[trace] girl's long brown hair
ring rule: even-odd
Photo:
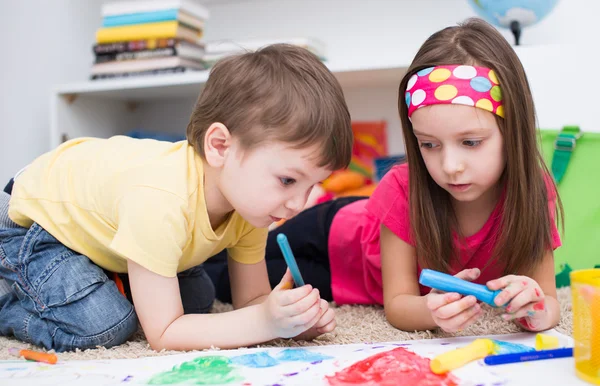
[[[504,266],[504,273],[530,274],[541,261],[545,253],[551,246],[551,231],[552,227],[548,204],[548,193],[543,173],[549,174],[538,147],[535,110],[529,84],[522,65],[513,49],[500,33],[481,19],[468,19],[464,23],[438,31],[427,39],[421,47],[400,84],[398,101],[409,170],[411,231],[420,265],[445,272],[449,271],[450,264],[458,258],[452,238],[452,232],[459,232],[449,193],[435,183],[427,171],[410,121],[404,95],[409,78],[420,69],[440,65],[476,65],[494,69],[502,89],[505,118],[496,117],[504,142],[506,166],[500,181],[507,186],[502,214],[501,227],[495,241],[495,248],[491,262],[497,261]],[[557,220],[563,218],[563,209],[557,192]]]

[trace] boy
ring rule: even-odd
[[[302,209],[313,186],[350,162],[352,142],[350,118],[339,83],[322,63],[307,50],[287,45],[273,45],[258,51],[224,59],[215,65],[197,102],[187,128],[187,141],[170,143],[117,136],[109,139],[80,138],[69,141],[37,159],[15,178],[11,197],[3,193],[0,203],[0,273],[13,289],[0,297],[0,333],[57,351],[64,351],[122,344],[137,328],[138,318],[152,349],[187,350],[212,347],[231,348],[261,343],[279,337],[312,338],[335,328],[334,312],[310,285],[292,289],[289,271],[271,292],[264,260],[267,228],[274,221],[295,215]],[[234,312],[206,315],[214,298],[214,287],[200,264],[223,249],[228,250]],[[133,306],[105,273],[127,273]]]

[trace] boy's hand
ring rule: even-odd
[[[331,332],[336,328],[337,324],[335,318],[335,311],[329,307],[329,303],[325,299],[320,299],[320,317],[314,326],[294,338],[296,340],[311,340],[321,335],[326,333]]]
[[[308,285],[292,289],[293,283],[289,268],[280,282],[273,290],[268,297],[266,301],[262,303],[267,318],[267,322],[274,335],[283,338],[290,338],[298,335],[314,326],[321,317],[321,312],[319,291]]]
[[[535,330],[537,324],[547,316],[547,312],[544,301],[545,295],[536,281],[528,277],[524,276],[508,275],[495,280],[489,281],[486,285],[492,290],[503,290],[494,300],[495,304],[499,306],[503,306],[506,313],[502,315],[504,320],[516,320],[525,328],[531,330]]]
[[[482,310],[474,296],[468,296],[464,297],[460,294],[451,292],[445,293],[433,289],[426,297],[427,302],[427,306],[435,323],[446,332],[456,332],[464,329],[473,323],[481,316]],[[465,269],[454,276],[469,281],[476,279],[480,274],[479,269]]]

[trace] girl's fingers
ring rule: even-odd
[[[480,318],[483,312],[484,311],[480,308],[475,311],[472,311],[470,317],[459,326],[458,330],[463,330],[472,324]],[[475,309],[477,307],[475,306],[471,308]]]
[[[545,306],[544,301],[540,301],[535,303],[531,303],[521,308],[515,312],[502,314],[502,318],[505,320],[511,320],[525,318],[525,317],[530,318],[534,318],[540,313],[545,311]]]
[[[473,296],[467,296],[459,300],[446,305],[439,308],[435,311],[435,316],[440,319],[445,320],[449,319],[454,318],[463,312],[476,305],[479,307],[477,304],[477,299]]]
[[[451,293],[437,293],[428,295],[427,300],[427,306],[430,311],[434,311],[453,302],[455,302],[461,299],[461,295],[457,293]]]
[[[497,306],[503,306],[510,302],[514,298],[520,293],[526,289],[530,285],[528,281],[524,280],[516,280],[511,282],[495,297],[494,302]]]
[[[510,283],[514,281],[516,277],[515,275],[508,275],[494,280],[492,280],[486,283],[487,287],[492,290],[498,290],[507,287]]]
[[[516,313],[522,308],[534,303],[538,304],[536,310],[536,311],[540,311],[544,309],[543,297],[538,289],[536,292],[534,288],[530,287],[524,289],[518,294],[506,305],[505,309],[506,313],[511,314]],[[540,305],[543,308],[539,309]]]

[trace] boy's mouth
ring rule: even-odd
[[[270,216],[271,220],[274,222],[278,222],[282,220],[282,218],[274,217],[275,216]]]

